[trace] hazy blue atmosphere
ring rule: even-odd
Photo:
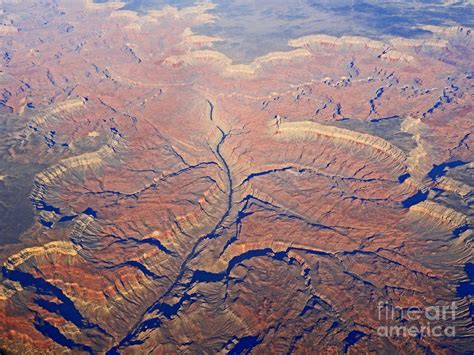
[[[265,1],[239,0],[214,1],[217,5],[213,12],[218,18],[214,24],[203,26],[193,30],[205,34],[218,35],[226,40],[215,45],[216,49],[222,51],[237,61],[247,62],[258,56],[274,50],[285,50],[289,39],[317,33],[333,35],[357,35],[379,39],[392,36],[412,37],[423,36],[427,32],[420,28],[424,25],[438,25],[449,26],[453,25],[474,26],[473,1],[452,1],[430,0],[394,1],[320,0],[296,0],[292,1],[280,0]],[[171,5],[180,8],[197,3],[192,0],[130,0],[124,9],[134,10],[142,12],[152,9],[158,9],[166,5]]]

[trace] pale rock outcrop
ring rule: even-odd
[[[373,136],[365,133],[361,133],[345,129],[332,126],[324,125],[315,122],[305,121],[300,122],[282,123],[279,128],[277,138],[287,140],[310,140],[319,135],[339,139],[344,141],[363,145],[373,149],[381,153],[389,156],[403,166],[406,161],[406,157],[403,151],[389,142],[379,137]]]
[[[410,207],[410,211],[427,216],[436,220],[441,224],[448,225],[452,227],[457,227],[465,224],[468,222],[468,218],[463,214],[433,201],[427,201],[421,202]]]

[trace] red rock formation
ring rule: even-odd
[[[472,260],[469,207],[472,203],[472,164],[453,168],[444,179],[429,173],[433,166],[455,160],[472,161],[472,94],[465,66],[473,63],[462,54],[472,52],[470,33],[433,29],[433,41],[384,43],[353,37],[310,36],[290,41],[293,51],[266,55],[247,65],[233,65],[231,60],[212,48],[213,38],[196,35],[188,28],[212,21],[207,4],[177,10],[170,7],[143,15],[119,10],[121,3],[96,4],[86,1],[16,3],[14,25],[2,30],[1,45],[10,54],[0,76],[3,93],[1,108],[6,133],[1,145],[6,174],[1,176],[7,187],[20,164],[27,166],[34,221],[17,242],[1,246],[2,276],[0,287],[0,348],[8,353],[87,352],[161,353],[235,351],[252,348],[255,353],[309,353],[364,352],[445,353],[473,351],[468,297],[456,294],[456,287],[467,280],[463,267]],[[458,304],[456,316],[441,325],[455,325],[458,337],[382,337],[377,331],[383,323],[377,305],[408,308],[452,304]],[[462,33],[463,46],[451,45],[453,33]],[[427,190],[435,186],[445,190],[440,198]],[[413,195],[428,199],[416,204]],[[418,326],[427,322],[425,318],[413,323]],[[405,324],[399,318],[392,325]]]

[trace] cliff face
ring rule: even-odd
[[[20,2],[5,9],[16,13],[15,28],[1,28],[0,47],[10,54],[2,62],[0,151],[6,154],[0,165],[1,207],[10,210],[17,202],[29,206],[32,220],[26,231],[10,237],[17,243],[0,242],[0,350],[10,353],[47,352],[204,353],[251,351],[273,353],[402,352],[415,354],[473,351],[468,297],[458,289],[469,280],[464,268],[472,264],[472,94],[466,64],[472,65],[471,31],[428,27],[433,37],[422,41],[392,40],[387,43],[356,37],[309,36],[290,41],[293,51],[268,54],[247,65],[238,65],[211,46],[218,38],[196,35],[190,28],[214,20],[207,3],[180,9],[170,7],[144,14],[119,10],[123,3],[102,4],[85,1],[45,1],[43,6]],[[458,305],[456,317],[441,324],[456,327],[458,337],[382,337],[376,330],[383,324],[376,306],[424,308],[454,302]],[[20,223],[27,223],[26,210],[13,216]],[[396,318],[392,325],[403,325],[404,320]],[[7,190],[24,192],[12,197]]]

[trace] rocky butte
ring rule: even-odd
[[[236,64],[212,47],[217,38],[196,34],[190,29],[213,21],[212,4],[204,3],[180,9],[169,7],[144,13],[120,10],[122,2],[48,1],[4,1],[0,30],[0,205],[2,209],[0,257],[0,351],[7,353],[248,353],[393,353],[426,354],[472,353],[474,349],[472,312],[473,274],[472,205],[474,128],[472,78],[474,51],[472,30],[464,27],[428,27],[430,39],[394,39],[383,42],[360,37],[315,35],[290,40],[291,51],[270,53],[247,64]],[[411,317],[401,310],[453,306],[457,306],[453,317]],[[409,336],[387,336],[380,329],[410,325],[422,332]],[[455,327],[455,336],[425,335],[429,327]],[[386,309],[397,310],[397,317],[382,317]]]

